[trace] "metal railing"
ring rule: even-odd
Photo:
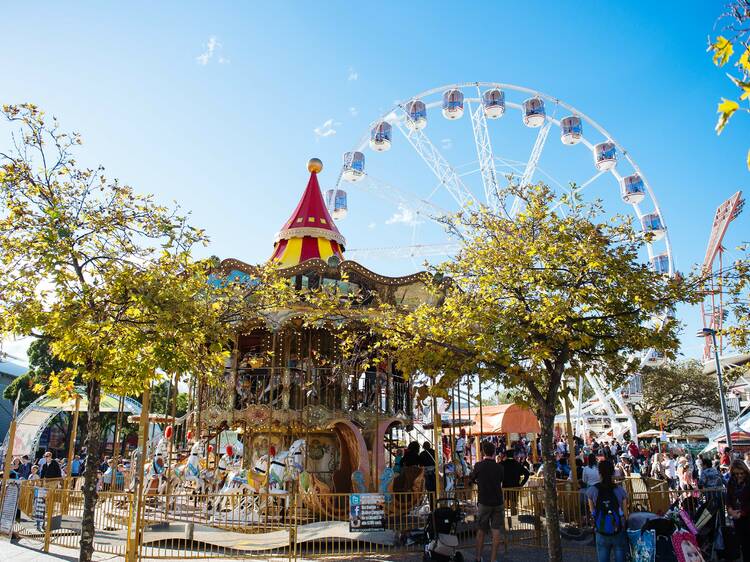
[[[99,492],[94,515],[95,528],[94,549],[98,552],[121,556],[127,555],[129,531],[135,539],[130,545],[140,558],[298,558],[391,554],[422,549],[435,495],[427,492],[397,492],[383,494],[381,527],[371,531],[353,524],[352,494],[316,493],[312,488],[309,492],[202,494],[182,493],[145,497],[142,516],[136,521],[133,492]],[[60,482],[24,481],[21,486],[20,509],[23,515],[14,528],[19,536],[40,540],[46,552],[51,545],[79,549],[84,505],[83,492],[62,486]],[[544,488],[536,485],[504,490],[505,520],[504,547],[545,548],[547,539]],[[678,501],[689,513],[701,498],[713,503],[715,517],[724,517],[724,490],[680,491],[668,490],[663,482],[628,479],[625,484],[629,500],[629,510],[662,513]],[[568,482],[558,482],[557,499],[564,549],[575,549],[588,556],[592,554],[593,530],[584,490],[570,490]],[[477,519],[476,489],[451,490],[447,495],[464,516],[456,531],[462,547],[472,549]]]

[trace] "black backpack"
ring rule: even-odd
[[[619,503],[612,487],[596,484],[598,492],[594,514],[594,526],[597,533],[604,535],[612,536],[617,534],[622,531],[624,527],[622,514],[620,512]]]

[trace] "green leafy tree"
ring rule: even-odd
[[[642,262],[645,237],[634,230],[626,218],[602,222],[600,204],[583,204],[576,189],[559,201],[545,185],[512,187],[501,196],[519,196],[525,205],[515,218],[483,208],[465,210],[446,224],[464,243],[455,258],[435,269],[433,299],[411,311],[383,303],[370,321],[405,372],[423,372],[435,381],[431,393],[442,397],[466,373],[478,373],[483,380],[503,386],[516,400],[529,404],[540,421],[545,487],[545,508],[550,561],[562,560],[557,502],[553,437],[554,419],[558,411],[563,380],[574,380],[592,369],[615,387],[640,367],[638,357],[647,349],[657,349],[672,357],[678,346],[678,323],[666,312],[682,301],[697,302],[699,296],[697,280],[659,275]],[[658,328],[652,323],[659,316]]]
[[[151,413],[171,415],[172,402],[175,400],[175,386],[169,381],[164,381],[152,388],[150,407]],[[181,417],[187,412],[188,406],[188,395],[178,391],[177,395],[176,416]]]
[[[728,307],[732,315],[724,330],[729,339],[730,344],[739,351],[750,351],[750,258],[748,254],[748,245],[740,246],[741,256],[724,275],[729,299]]]
[[[738,91],[729,98],[722,98],[718,105],[719,118],[716,127],[716,133],[720,135],[734,114],[738,112],[750,113],[750,0],[732,0],[721,15],[717,24],[722,28],[722,34],[713,39],[709,39],[708,51],[712,53],[713,62],[718,67],[725,67],[729,62],[737,70],[733,73],[726,74]],[[747,152],[747,165],[750,170],[750,150]]]
[[[45,389],[49,386],[49,377],[56,373],[62,372],[68,365],[51,354],[49,341],[45,338],[39,338],[31,342],[27,351],[29,362],[29,371],[16,379],[4,390],[4,398],[14,401],[20,389],[21,393],[19,401],[19,410],[22,410],[43,394]]]
[[[664,426],[667,431],[677,431],[685,433],[708,429],[715,426],[721,411],[718,391],[715,378],[704,375],[702,364],[694,359],[676,362],[668,362],[665,366],[654,368],[643,368],[642,377],[643,395],[634,412],[638,427],[645,429],[659,427],[658,421],[655,417],[656,412],[670,412]]]
[[[207,241],[203,232],[189,225],[186,218],[136,193],[131,188],[105,176],[103,168],[92,169],[79,166],[72,154],[81,143],[80,135],[61,132],[55,119],[50,120],[34,105],[3,106],[2,116],[16,130],[8,150],[0,150],[0,334],[35,335],[47,339],[53,355],[68,366],[49,375],[47,393],[70,395],[77,380],[84,382],[88,399],[86,448],[93,459],[100,457],[100,398],[103,391],[138,395],[161,373],[193,373],[209,376],[222,368],[230,335],[221,296],[233,287],[209,289],[206,280],[209,264],[193,261],[190,249]],[[92,560],[96,498],[96,462],[89,462],[85,474],[80,560]]]

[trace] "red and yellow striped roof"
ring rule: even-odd
[[[311,173],[307,186],[295,210],[275,238],[272,259],[279,261],[282,268],[294,266],[307,260],[317,258],[327,261],[333,254],[342,260],[346,242],[334,223],[325,205],[316,174],[323,168],[321,162],[312,160],[308,167]]]

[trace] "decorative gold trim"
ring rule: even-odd
[[[292,226],[277,233],[274,239],[274,244],[278,243],[280,240],[285,239],[309,237],[314,238],[323,238],[329,240],[335,241],[339,244],[344,247],[346,246],[346,240],[341,234],[327,229],[314,227],[300,227]]]

